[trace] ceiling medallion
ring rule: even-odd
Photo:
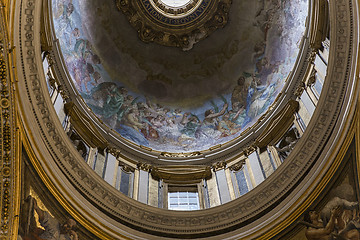
[[[225,26],[228,20],[228,15],[231,3],[231,0],[184,0],[180,1],[158,0],[116,0],[116,5],[126,16],[130,23],[137,31],[141,40],[145,42],[155,42],[162,45],[182,48],[184,50],[190,50],[194,44],[205,38],[217,29]]]

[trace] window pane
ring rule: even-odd
[[[200,209],[199,202],[198,193],[196,192],[169,192],[168,195],[168,209],[175,210],[196,210]]]

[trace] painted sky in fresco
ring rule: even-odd
[[[296,60],[302,36],[305,30],[305,22],[308,10],[308,0],[286,0],[234,1],[231,8],[229,24],[223,29],[218,30],[206,39],[196,44],[192,50],[184,52],[179,49],[144,43],[139,40],[135,31],[110,0],[52,0],[54,26],[68,70],[79,93],[95,114],[110,127],[114,129],[123,137],[137,144],[149,147],[159,151],[174,152],[184,152],[204,150],[216,145],[227,142],[239,136],[242,131],[255,123],[274,101],[281,89]]]

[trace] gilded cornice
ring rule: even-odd
[[[41,165],[48,166],[59,169],[73,186],[73,191],[78,191],[85,197],[82,203],[94,213],[99,215],[85,220],[97,223],[102,212],[106,212],[112,219],[121,220],[114,224],[121,229],[123,221],[139,235],[145,235],[137,230],[151,232],[153,238],[165,237],[192,238],[201,237],[205,233],[210,237],[228,237],[232,236],[240,239],[252,239],[263,236],[262,232],[272,229],[271,234],[266,236],[268,240],[281,228],[272,228],[282,220],[275,217],[279,214],[289,215],[283,206],[294,201],[287,197],[292,194],[294,188],[300,189],[304,199],[312,189],[303,190],[301,186],[309,177],[306,172],[322,169],[317,178],[328,177],[325,173],[332,160],[326,154],[339,147],[342,143],[336,133],[347,130],[347,125],[342,124],[347,121],[353,110],[354,98],[354,68],[357,60],[353,53],[357,50],[357,38],[355,26],[353,25],[356,3],[344,0],[331,0],[330,5],[332,25],[329,66],[329,71],[318,106],[306,131],[286,161],[266,180],[249,193],[229,203],[210,209],[188,213],[176,212],[171,212],[146,206],[117,192],[110,186],[102,180],[74,154],[74,149],[64,133],[48,98],[46,86],[42,70],[35,66],[41,52],[34,53],[34,47],[38,44],[33,37],[37,22],[25,21],[34,17],[35,0],[27,0],[22,3],[23,12],[20,24],[19,56],[22,55],[20,70],[22,81],[17,82],[22,89],[27,89],[21,97],[22,115],[32,119],[37,124],[25,126],[29,134],[36,129],[41,135],[42,140],[34,144],[43,149],[47,149],[52,158],[48,159],[37,158]],[[99,236],[110,234],[114,238],[120,238],[122,234],[111,231],[111,227],[102,226],[101,232],[96,224],[90,224],[89,228]],[[260,220],[273,220],[262,228],[252,222],[256,217]],[[70,197],[66,201],[62,200],[62,204],[73,206],[79,204]],[[86,209],[74,213],[80,216],[86,215],[90,217]],[[271,209],[276,208],[276,215]],[[51,176],[51,171],[45,172]]]
[[[149,172],[151,171],[153,167],[149,164],[145,163],[138,163],[137,165],[138,169],[144,171]]]
[[[169,158],[186,158],[197,157],[202,155],[201,152],[197,152],[183,153],[175,153],[163,152],[159,155],[161,156]]]

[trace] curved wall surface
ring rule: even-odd
[[[66,134],[51,101],[44,73],[41,52],[53,49],[42,49],[47,35],[43,33],[50,30],[41,28],[43,6],[48,6],[39,0],[11,1],[13,22],[19,26],[13,31],[13,38],[16,49],[16,72],[18,81],[15,82],[22,140],[34,169],[49,191],[66,211],[80,224],[101,239],[143,238],[148,239],[176,238],[181,239],[201,238],[212,239],[252,239],[256,238],[269,239],[277,234],[293,221],[313,199],[312,193],[324,184],[322,178],[330,179],[340,160],[336,158],[336,154],[345,142],[353,118],[358,97],[358,44],[359,40],[358,23],[358,2],[341,0],[329,1],[330,36],[330,51],[326,79],[317,106],[305,131],[291,153],[275,172],[250,192],[232,201],[213,208],[188,212],[178,212],[152,207],[129,198],[119,192],[107,183],[84,162],[82,157]],[[311,63],[312,55],[311,50],[302,52],[305,63]],[[55,57],[57,65],[65,75],[60,57]],[[312,1],[314,9],[321,7],[321,1]],[[129,143],[127,151],[138,151]],[[64,100],[67,92],[72,97],[68,90],[70,86],[65,86]]]
[[[281,2],[264,1],[232,2],[230,10],[229,22],[224,29],[217,31],[188,51],[182,51],[176,48],[160,46],[154,43],[145,43],[140,40],[123,15],[117,10],[113,1],[68,1],[53,0],[52,7],[55,33],[58,38],[67,68],[77,90],[87,104],[96,115],[111,128],[116,130],[123,137],[137,144],[162,152],[190,152],[206,150],[216,145],[225,143],[237,137],[246,129],[255,123],[276,99],[294,67],[305,30],[305,24],[308,11],[308,1],[289,1]]]

